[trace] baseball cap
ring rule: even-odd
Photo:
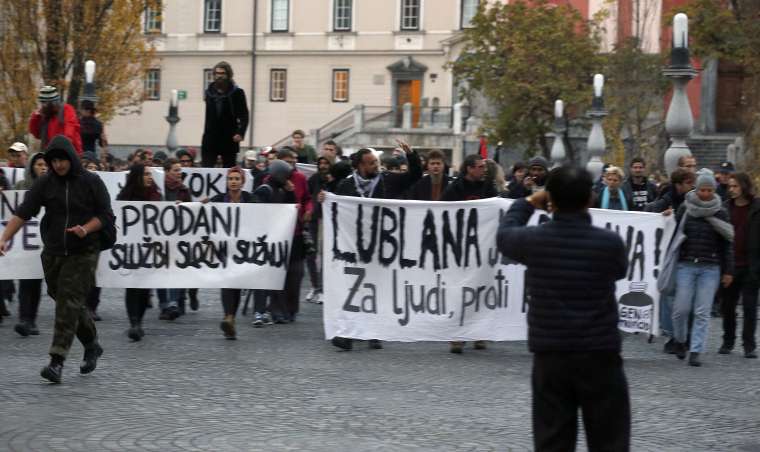
[[[734,164],[732,162],[726,161],[720,164],[718,172],[729,173],[733,173],[735,170]]]
[[[28,153],[28,149],[26,145],[24,143],[18,142],[14,142],[8,149],[9,151],[18,152]]]

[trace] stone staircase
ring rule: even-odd
[[[696,158],[698,168],[707,168],[716,170],[722,162],[727,160],[727,149],[728,145],[733,143],[739,135],[735,134],[718,134],[716,135],[694,135],[687,141],[692,153]]]

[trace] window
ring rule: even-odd
[[[289,0],[272,0],[271,5],[271,32],[287,32],[289,29]]]
[[[461,0],[461,19],[460,28],[467,28],[472,26],[471,22],[475,15],[477,14],[480,1],[478,0]]]
[[[146,72],[144,84],[144,100],[160,100],[161,77],[161,73],[160,69],[151,69]]]
[[[334,0],[334,16],[333,27],[334,31],[350,31],[352,27],[352,4],[353,0]]]
[[[147,6],[145,12],[145,27],[144,32],[147,34],[157,33],[161,33],[162,26],[161,7],[161,2],[159,1],[150,6]]]
[[[333,71],[332,98],[333,102],[348,102],[349,98],[349,69],[335,69]]]
[[[221,32],[222,0],[205,0],[204,13],[204,33],[217,33]]]
[[[420,4],[421,0],[401,0],[401,30],[419,30],[420,26]]]
[[[270,102],[284,102],[286,98],[287,70],[283,69],[272,69],[270,72]]]
[[[202,87],[204,96],[206,90],[214,80],[214,78],[213,69],[204,69],[203,72],[203,87]]]

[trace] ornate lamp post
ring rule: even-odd
[[[173,152],[178,148],[178,144],[176,134],[176,124],[180,121],[180,117],[178,115],[178,90],[173,89],[172,92],[168,116],[164,118],[169,122],[170,127],[166,142],[166,146],[169,151]]]
[[[562,100],[556,100],[555,103],[554,114],[555,118],[554,125],[554,139],[550,155],[553,165],[553,167],[560,166],[566,161],[566,151],[563,137],[566,130],[566,126],[564,120],[564,105]]]
[[[690,80],[696,76],[697,72],[690,63],[688,44],[688,17],[682,13],[678,13],[673,20],[673,44],[671,52],[671,64],[663,70],[663,74],[671,80],[674,87],[670,105],[667,113],[665,126],[671,141],[670,147],[665,151],[664,158],[665,167],[668,174],[672,173],[677,167],[677,163],[680,157],[692,154],[685,140],[690,136],[693,129],[693,119],[692,112],[686,92],[686,86]]]
[[[587,164],[587,169],[595,180],[600,177],[604,164],[601,158],[606,153],[606,141],[602,125],[602,121],[609,114],[604,108],[603,94],[604,78],[603,74],[595,74],[593,83],[594,95],[591,109],[586,113],[592,122],[592,127],[587,142],[587,147],[590,158]]]
[[[93,103],[97,102],[97,97],[95,93],[95,84],[94,79],[96,67],[96,63],[92,60],[85,61],[85,79],[84,94],[80,98],[80,100],[89,100],[93,102]]]

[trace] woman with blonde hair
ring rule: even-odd
[[[605,209],[626,211],[630,210],[630,206],[633,206],[633,201],[631,195],[627,192],[623,186],[624,178],[624,173],[622,169],[615,166],[610,166],[606,168],[603,178],[604,185],[602,185],[597,193],[595,207]]]

